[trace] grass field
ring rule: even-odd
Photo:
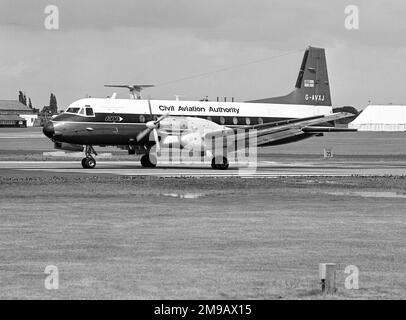
[[[43,176],[39,173],[24,177],[0,177],[0,298],[108,299],[112,298],[181,299],[324,299],[319,293],[318,264],[322,262],[337,262],[337,294],[329,298],[337,299],[406,299],[406,178],[385,177],[381,178],[290,178],[264,179],[216,178],[173,178],[87,177],[75,176],[63,177]],[[52,264],[58,266],[60,277],[60,289],[49,291],[44,288],[45,267]],[[355,265],[360,269],[359,290],[344,289],[345,269],[346,265]]]

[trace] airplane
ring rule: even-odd
[[[123,88],[127,88],[129,90],[130,94],[130,96],[134,99],[142,99],[141,95],[141,91],[145,88],[155,87],[153,86],[155,85],[115,85],[117,84],[111,85],[111,84],[109,85],[105,85],[105,87]]]
[[[140,154],[142,167],[152,168],[157,165],[156,152],[161,152],[161,147],[174,148],[200,153],[202,157],[207,156],[212,158],[211,165],[213,169],[226,170],[229,166],[229,142],[219,148],[213,148],[213,140],[223,140],[230,137],[240,141],[244,141],[243,148],[246,148],[251,138],[255,135],[255,147],[263,147],[284,144],[322,135],[327,132],[345,132],[357,130],[335,126],[335,121],[354,116],[358,111],[351,106],[332,108],[326,60],[324,49],[309,46],[305,51],[294,89],[290,94],[284,96],[240,102],[200,101],[158,100],[143,99],[137,96],[136,99],[116,99],[115,94],[110,98],[88,98],[75,101],[64,112],[45,124],[42,132],[55,143],[55,148],[72,151],[84,151],[85,156],[82,160],[82,168],[93,169],[96,165],[94,146],[114,146],[128,150],[128,154]],[[122,86],[139,92],[145,85]]]

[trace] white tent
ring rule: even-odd
[[[350,128],[358,129],[360,131],[406,131],[406,105],[370,105],[365,109],[363,110],[361,114],[348,125],[349,129]]]

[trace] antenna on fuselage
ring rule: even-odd
[[[130,97],[132,97],[134,99],[141,99],[141,91],[145,88],[155,87],[153,86],[155,85],[103,85],[106,87],[123,88],[127,88],[130,92]]]

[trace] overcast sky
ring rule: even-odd
[[[173,99],[175,94],[183,94],[188,99],[198,99],[207,95],[214,100],[216,96],[234,97],[239,101],[276,96],[288,93],[293,89],[304,50],[309,45],[326,48],[328,68],[334,105],[352,105],[363,109],[370,99],[373,103],[406,103],[406,2],[401,0],[335,0],[331,1],[275,0],[117,0],[0,0],[0,99],[17,99],[19,90],[24,90],[38,108],[48,104],[50,91],[55,93],[60,107],[64,108],[73,101],[86,96],[103,97],[112,94],[112,89],[102,87],[108,83],[149,83],[159,85],[144,92],[154,98]],[[344,27],[345,7],[350,4],[358,5],[360,12],[359,30],[348,30]],[[54,3],[59,9],[60,29],[51,31],[44,27],[45,7]],[[268,60],[184,81],[174,80],[264,59]],[[119,96],[128,97],[127,91],[118,90]],[[291,53],[278,58],[268,59],[286,53]]]

